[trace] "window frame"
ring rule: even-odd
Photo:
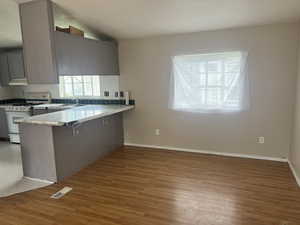
[[[64,98],[67,99],[72,98],[76,98],[85,99],[85,98],[89,99],[94,98],[94,99],[101,98],[101,76],[99,75],[75,75],[77,76],[70,75],[66,75],[64,76],[60,76],[59,79],[59,94],[60,98]],[[81,78],[82,92],[84,94],[80,95],[75,95],[74,88],[74,80],[76,77],[80,77]],[[86,76],[91,77],[91,79],[92,95],[84,95],[85,89],[84,83],[87,83],[84,81],[84,77],[88,77]],[[66,85],[65,79],[63,78],[68,77],[71,79],[72,87],[72,96],[67,96],[66,93],[66,88],[65,83]],[[98,85],[99,91],[99,95],[94,95],[94,88],[95,88],[93,84],[93,77],[97,77],[99,83]]]
[[[171,78],[172,84],[171,91],[173,92],[171,97],[169,106],[174,110],[179,111],[202,112],[216,112],[225,111],[236,112],[243,111],[244,105],[243,100],[245,100],[244,95],[244,90],[237,95],[238,99],[236,105],[231,105],[235,97],[226,102],[226,95],[231,94],[230,86],[230,82],[235,82],[240,79],[243,79],[243,89],[245,89],[244,84],[247,79],[244,72],[247,56],[247,52],[239,51],[230,51],[224,52],[199,53],[188,55],[179,55],[173,56],[172,65],[173,70],[172,79]],[[201,103],[197,104],[197,106],[192,107],[192,105],[188,106],[188,101],[181,103],[176,103],[176,91],[178,84],[175,83],[179,80],[176,76],[176,66],[177,60],[184,62],[186,60],[185,57],[199,57],[198,61],[197,63],[195,59],[196,65],[198,62],[198,71],[193,74],[198,74],[199,78],[199,83],[196,88],[195,86],[191,89],[203,90],[204,97],[199,97]],[[219,97],[216,97],[216,101],[217,103],[209,105],[208,101],[209,89],[219,90]],[[208,63],[216,61],[220,63],[220,71],[209,71]],[[220,76],[220,84],[209,84],[209,74],[214,74]],[[188,66],[193,66],[193,60],[187,62]],[[231,71],[227,69],[227,65],[233,65],[232,70]],[[239,54],[240,56],[233,60],[232,59],[236,58],[229,55]],[[201,76],[204,75],[205,79],[205,84],[201,83],[202,79]],[[207,55],[207,59],[203,60]],[[231,80],[230,79],[230,74],[232,75]],[[201,65],[199,64],[205,64],[205,66]],[[245,103],[245,109],[247,106]],[[190,72],[191,74],[194,72]]]

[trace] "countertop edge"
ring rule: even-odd
[[[121,109],[110,111],[112,112],[107,112],[97,115],[88,117],[84,119],[73,121],[75,122],[66,123],[63,125],[67,126],[81,123],[96,119],[97,119],[107,116],[119,113],[126,111],[128,111],[134,108],[133,106],[128,106],[128,108]]]
[[[32,124],[50,126],[73,126],[74,124],[78,124],[86,122],[92,120],[101,118],[107,116],[123,112],[131,110],[135,108],[134,106],[126,106],[126,108],[114,109],[110,110],[112,111],[102,113],[98,115],[90,116],[83,119],[73,121],[69,122],[64,122],[56,121],[58,122],[46,121],[41,121],[35,120],[29,119],[31,120],[25,119],[17,120],[14,122],[21,124]],[[68,110],[70,109],[65,109]],[[50,112],[49,114],[51,114]]]

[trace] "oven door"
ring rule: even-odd
[[[14,121],[25,118],[30,117],[30,113],[28,112],[6,112],[8,125],[9,133],[10,134],[19,134],[19,125]]]

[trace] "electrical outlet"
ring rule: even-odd
[[[264,144],[265,142],[265,138],[263,137],[258,137],[258,143],[260,144]]]
[[[158,136],[160,135],[160,129],[155,129],[155,135]]]

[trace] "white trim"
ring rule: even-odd
[[[32,178],[25,176],[24,177],[24,178],[34,181],[45,183],[50,184],[52,184],[55,183],[47,180],[44,180],[36,178]]]
[[[147,145],[132,143],[124,143],[125,147],[126,146],[143,147],[148,148],[163,149],[176,151],[191,152],[195,153],[208,154],[222,156],[234,157],[243,158],[255,159],[262,160],[277,161],[282,162],[286,162],[289,161],[285,158],[266,157],[266,156],[253,155],[243,154],[219,152],[206,150],[198,150],[192,149],[180,148],[168,146]]]
[[[198,150],[192,149],[180,148],[168,146],[147,145],[132,143],[124,143],[125,146],[127,146],[142,147],[147,148],[162,149],[176,151],[190,152],[203,154],[207,154],[214,155],[231,157],[246,158],[252,159],[265,160],[283,162],[287,162],[299,187],[300,187],[300,178],[297,174],[291,162],[286,158],[281,158],[269,157],[254,155],[241,154],[233,153],[226,153],[213,151],[205,150]]]
[[[300,178],[297,174],[295,168],[294,168],[292,163],[290,161],[289,159],[288,162],[290,168],[297,183],[300,188]]]

